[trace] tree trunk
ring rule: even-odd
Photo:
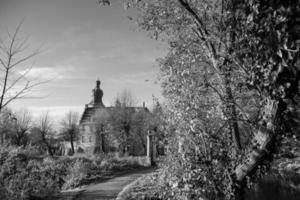
[[[72,152],[73,155],[75,152],[74,144],[73,137],[72,138],[71,136],[70,141]]]
[[[252,143],[251,150],[240,165],[237,166],[235,170],[235,176],[237,181],[239,182],[243,181],[246,176],[258,165],[263,161],[264,157],[269,151],[270,147],[274,144],[274,140],[276,135],[275,133],[277,128],[279,124],[280,115],[286,106],[284,102],[275,100],[267,99],[266,104],[262,113],[262,119],[259,127],[253,139]]]
[[[140,138],[142,146],[143,146],[143,154],[141,155],[145,155],[147,152],[146,153],[147,149],[147,146],[144,141],[143,138]]]
[[[227,118],[229,118],[230,132],[231,130],[232,139],[235,145],[236,149],[236,150],[240,151],[242,149],[241,145],[239,128],[238,123],[237,110],[236,112],[235,102],[232,91],[231,85],[231,81],[230,79],[232,75],[231,74],[231,67],[229,64],[231,63],[228,61],[226,61],[223,68],[224,73],[223,82],[225,89],[225,103],[224,101],[225,107],[225,111],[224,111]]]
[[[101,134],[101,147],[102,153],[105,153],[105,138],[104,134]]]
[[[54,152],[53,154],[52,148],[48,142],[47,142],[46,138],[43,137],[42,139],[44,144],[46,145],[48,153],[49,153],[52,158],[54,154]]]
[[[54,154],[51,147],[47,142],[46,145],[48,150],[48,154],[49,153],[52,158]]]

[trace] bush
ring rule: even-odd
[[[84,149],[80,147],[77,149],[77,153],[84,153]]]
[[[12,147],[5,148],[0,148],[0,194],[1,200],[20,200],[53,198],[53,196],[60,192],[61,189],[67,189],[74,188],[92,181],[98,180],[117,171],[129,170],[140,166],[136,158],[115,158],[111,155],[100,155],[91,157],[79,156],[54,158],[37,155],[36,151],[31,147],[27,149]]]
[[[30,154],[28,151],[21,148],[5,148],[7,149],[0,148],[0,159],[1,163],[0,174],[0,195],[2,199],[17,200],[22,200],[44,198],[42,199],[50,198],[54,195],[59,192],[60,188],[60,178],[54,165],[50,165],[42,162],[29,156]]]
[[[68,173],[65,180],[67,180],[66,181],[63,187],[65,189],[73,188],[80,185],[83,181],[87,177],[89,169],[91,169],[91,162],[84,162],[87,160],[77,159],[74,164],[75,165],[70,166]]]

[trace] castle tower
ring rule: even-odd
[[[103,96],[103,92],[100,87],[101,82],[100,82],[99,78],[96,82],[96,87],[97,88],[93,89],[93,95],[94,99],[93,103],[95,107],[105,107],[102,100]]]

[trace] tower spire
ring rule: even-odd
[[[104,94],[101,88],[100,89],[101,80],[100,82],[99,77],[96,82],[96,87],[97,88],[93,89],[94,102],[94,106],[101,107],[105,107],[102,101],[103,94]]]
[[[100,82],[99,77],[96,82],[96,88],[98,89],[99,88],[100,89],[101,80]]]

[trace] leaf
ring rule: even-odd
[[[282,51],[279,49],[278,48],[277,54],[281,59],[282,57]]]

